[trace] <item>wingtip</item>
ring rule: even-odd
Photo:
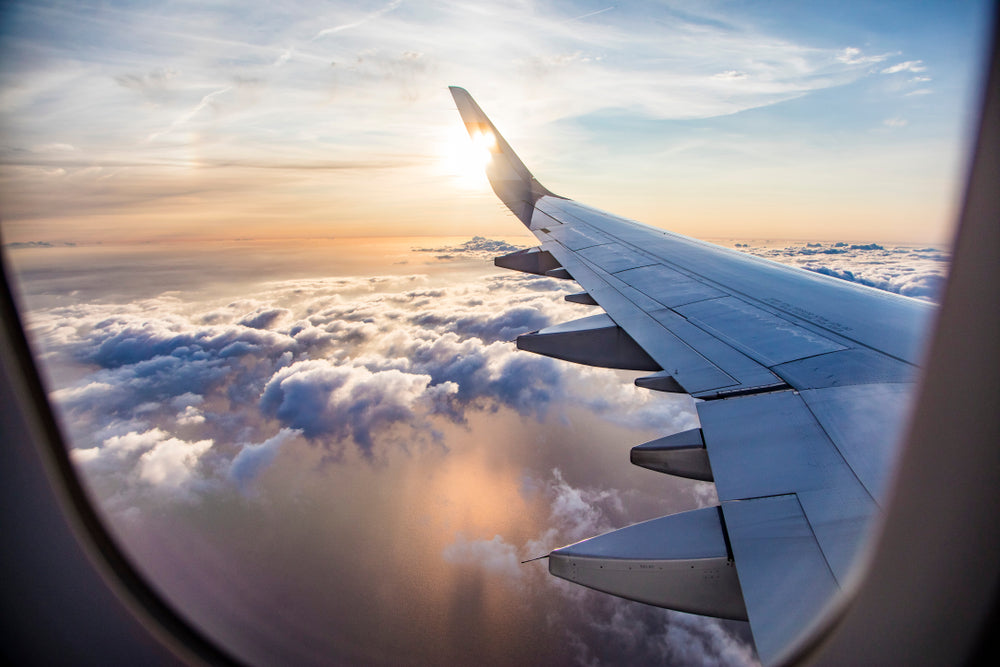
[[[532,562],[543,559],[547,559],[552,554],[546,554],[544,555],[522,561],[521,560],[521,564]]]

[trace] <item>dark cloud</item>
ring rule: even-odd
[[[11,249],[44,248],[65,247],[75,247],[76,243],[68,242],[32,241],[28,241],[26,242],[13,242],[4,244],[4,247]]]
[[[286,309],[280,308],[261,308],[256,311],[247,315],[240,319],[239,324],[245,326],[257,329],[269,329],[290,316],[291,312]]]

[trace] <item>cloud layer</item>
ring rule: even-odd
[[[950,254],[942,248],[924,246],[837,242],[823,243],[747,243],[737,242],[736,247],[745,252],[845,280],[914,298],[936,302],[942,293],[947,276]]]
[[[200,621],[236,638],[244,655],[271,661],[313,663],[352,644],[352,622],[386,617],[386,604],[370,594],[387,569],[400,573],[392,581],[397,619],[422,604],[453,620],[443,626],[415,625],[399,635],[395,655],[418,654],[428,661],[459,664],[476,651],[509,661],[511,637],[532,635],[552,664],[676,662],[687,664],[749,664],[754,659],[745,625],[685,616],[596,594],[548,576],[543,563],[520,563],[557,547],[634,522],[714,502],[712,485],[674,482],[627,465],[627,449],[637,443],[697,425],[690,400],[636,389],[622,373],[578,366],[514,350],[515,335],[594,312],[559,298],[576,284],[494,270],[482,255],[516,249],[503,242],[478,237],[464,243],[421,246],[417,254],[458,273],[295,279],[256,283],[234,298],[171,292],[138,299],[96,299],[39,307],[28,314],[32,338],[40,347],[53,387],[52,395],[74,443],[73,453],[104,512],[167,589],[205,616]],[[944,271],[947,255],[937,250],[864,244],[740,244],[741,249],[907,294]],[[249,633],[275,601],[296,600],[274,635]],[[427,637],[466,636],[478,624],[495,628],[481,646],[427,642]],[[304,551],[317,555],[292,582],[283,565]],[[332,561],[358,575],[315,587]],[[437,601],[403,581],[423,581],[440,592]],[[260,599],[243,599],[249,571]],[[325,633],[305,618],[334,620]],[[60,280],[80,283],[72,272]]]
[[[509,274],[484,266],[476,277],[459,284],[416,275],[276,281],[249,290],[253,297],[181,299],[173,293],[121,303],[88,302],[34,309],[27,317],[54,386],[52,396],[74,443],[71,453],[112,524],[164,588],[206,616],[199,621],[237,640],[245,656],[306,663],[343,648],[351,626],[339,604],[304,587],[288,614],[335,620],[341,630],[318,640],[311,620],[274,635],[248,634],[269,604],[241,599],[245,574],[212,574],[215,561],[241,560],[255,575],[258,590],[283,590],[286,549],[322,553],[345,565],[360,557],[379,560],[375,544],[406,545],[423,552],[418,577],[428,577],[466,608],[476,587],[501,607],[487,619],[523,636],[528,621],[554,662],[641,660],[675,655],[664,639],[683,618],[582,591],[554,580],[540,567],[519,562],[567,542],[655,515],[710,502],[703,485],[689,484],[665,492],[654,476],[626,465],[626,448],[653,436],[695,426],[691,402],[637,389],[617,372],[578,366],[518,352],[510,341],[517,334],[592,312],[558,298],[576,287],[555,279]],[[739,664],[752,659],[744,626],[705,641],[706,661]],[[398,640],[436,662],[464,663],[465,648],[428,643],[427,635],[444,629],[415,628]],[[468,258],[505,248],[501,242],[475,239],[450,250]],[[356,579],[334,585],[347,600],[376,581],[360,572]],[[301,537],[287,521],[305,510],[317,534]],[[357,536],[329,541],[320,526],[331,522]],[[418,515],[391,530],[382,526],[401,513]],[[509,638],[496,645],[496,660],[510,659]],[[358,618],[387,613],[375,600]],[[476,617],[468,609],[460,614],[461,635]],[[629,636],[625,658],[608,651]],[[399,592],[399,610],[421,598]],[[706,620],[702,638],[711,638],[719,625]],[[244,609],[240,619],[213,605]],[[411,534],[425,520],[437,529]],[[729,656],[726,641],[743,648]]]

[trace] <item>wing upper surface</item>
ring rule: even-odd
[[[704,447],[721,504],[720,522],[761,659],[769,664],[846,585],[885,492],[892,466],[895,444],[907,413],[926,326],[935,309],[928,304],[755,257],[624,219],[549,193],[524,168],[520,188],[493,185],[496,192],[540,241],[539,251],[560,267],[544,272],[574,279],[607,314],[599,335],[596,318],[521,336],[518,347],[584,363],[608,366],[608,348],[618,345],[630,360],[643,353],[642,365],[612,367],[651,368],[654,373],[635,384],[705,399],[697,404]],[[633,586],[617,583],[598,585],[601,576],[575,574],[608,555],[577,547],[554,554],[559,576],[627,597]],[[522,165],[498,133],[498,159]],[[462,114],[481,114],[455,93]],[[502,194],[517,190],[522,198],[509,203]],[[677,447],[665,446],[663,457],[677,456]],[[620,558],[633,562],[619,539]],[[619,339],[609,338],[608,327],[618,327]],[[643,601],[679,608],[668,600],[657,602],[644,597]]]

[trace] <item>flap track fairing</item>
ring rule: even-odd
[[[546,275],[550,270],[562,268],[560,264],[549,251],[541,250],[538,246],[494,258],[495,266],[537,275]]]
[[[606,314],[602,313],[546,328],[539,331],[518,336],[516,340],[517,348],[559,359],[597,367],[644,371],[660,370],[660,366],[622,329]]]
[[[631,462],[635,465],[666,474],[702,481],[713,481],[711,468],[701,429],[699,428],[667,436],[632,448],[630,455]]]
[[[580,293],[569,294],[564,296],[564,301],[586,305],[599,305],[595,299],[587,292],[582,292]]]
[[[719,507],[708,507],[646,521],[555,550],[549,554],[549,572],[555,576],[613,595],[669,609],[736,620],[747,620],[747,614],[736,570],[730,555]]]

